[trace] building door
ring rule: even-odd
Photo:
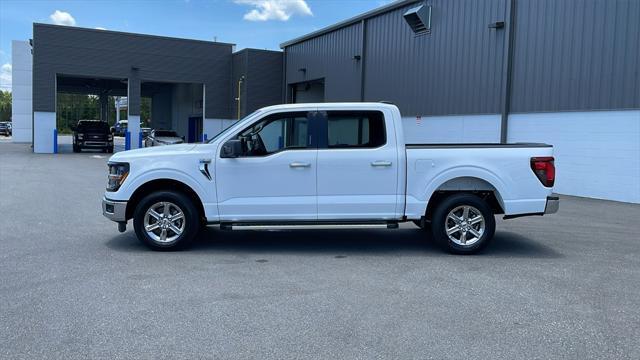
[[[292,103],[320,103],[325,101],[325,90],[324,79],[309,81],[291,85]]]
[[[188,131],[187,142],[192,143],[202,141],[202,117],[189,117],[188,127]]]

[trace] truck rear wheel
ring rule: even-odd
[[[162,251],[182,250],[191,243],[199,231],[200,225],[200,216],[196,207],[188,197],[179,192],[167,191],[158,191],[144,197],[136,207],[133,220],[134,229],[139,240],[153,250]]]
[[[482,199],[472,194],[462,193],[449,196],[438,205],[433,214],[432,221],[432,233],[434,238],[446,247],[449,252],[456,254],[472,254],[481,250],[486,247],[495,234],[495,220],[493,212],[488,203]]]

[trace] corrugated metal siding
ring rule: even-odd
[[[245,49],[233,54],[233,67],[232,84],[233,94],[231,107],[234,113],[234,119],[237,118],[237,101],[235,100],[238,95],[238,81],[241,76],[245,76],[241,91],[240,117],[243,117],[261,107],[282,103],[282,85],[283,56],[282,52],[253,49]]]
[[[387,13],[368,20],[366,25],[365,86],[365,101],[387,100],[397,104],[404,115],[431,115],[499,113],[501,102],[501,85],[505,30],[492,30],[487,27],[492,22],[505,20],[505,0],[434,0],[426,3],[432,6],[431,34],[416,36],[406,23],[402,16],[410,6]]]
[[[248,77],[249,81],[247,85],[247,106],[245,110],[245,115],[265,106],[280,104],[282,101],[283,56],[282,52],[267,51],[252,49],[248,49]]]
[[[325,79],[325,101],[359,101],[361,96],[360,85],[360,71],[361,62],[352,58],[356,55],[361,55],[361,24],[358,23],[291,46],[286,49],[287,54],[286,77],[288,84],[323,78]],[[306,72],[300,71],[301,68],[305,68]]]
[[[248,68],[248,52],[245,50],[233,54],[232,69],[232,83],[231,109],[233,109],[232,119],[238,119],[238,87],[240,78],[243,76],[247,77]],[[240,89],[240,118],[246,114],[247,84],[246,79]]]
[[[640,108],[640,0],[518,0],[516,6],[516,26],[511,108],[513,112],[539,112],[575,110]]]
[[[35,24],[33,32],[34,39],[33,94],[34,111],[55,111],[55,82],[56,74],[117,78],[131,78],[132,67],[137,67],[136,76],[142,81],[203,83],[207,85],[206,102],[206,117],[228,118],[230,111],[228,98],[230,91],[231,61],[232,45],[206,42],[76,28]],[[136,99],[132,99],[131,105],[135,105]]]

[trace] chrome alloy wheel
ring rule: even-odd
[[[448,213],[445,222],[445,228],[448,238],[456,244],[463,246],[469,246],[479,241],[484,233],[485,229],[485,220],[481,212],[473,206],[463,205],[455,208]]]
[[[146,212],[144,218],[144,228],[148,236],[156,242],[166,244],[175,241],[185,231],[185,217],[183,212],[176,204],[169,202],[158,202],[151,206]]]

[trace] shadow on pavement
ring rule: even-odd
[[[492,257],[511,257],[534,258],[561,258],[565,256],[552,248],[531,239],[516,233],[500,231],[497,231],[492,241],[482,254]]]
[[[336,252],[351,255],[379,255],[399,252],[412,254],[445,256],[446,252],[432,240],[430,235],[419,229],[333,229],[269,230],[245,230],[223,231],[215,227],[208,227],[198,237],[188,250],[197,252],[248,253],[281,254],[285,253],[304,254],[335,254]],[[558,258],[564,256],[551,248],[518,234],[507,232],[497,232],[493,242],[478,256],[489,257]],[[130,230],[126,233],[115,236],[106,243],[108,247],[118,251],[150,251],[137,240],[134,232]]]

